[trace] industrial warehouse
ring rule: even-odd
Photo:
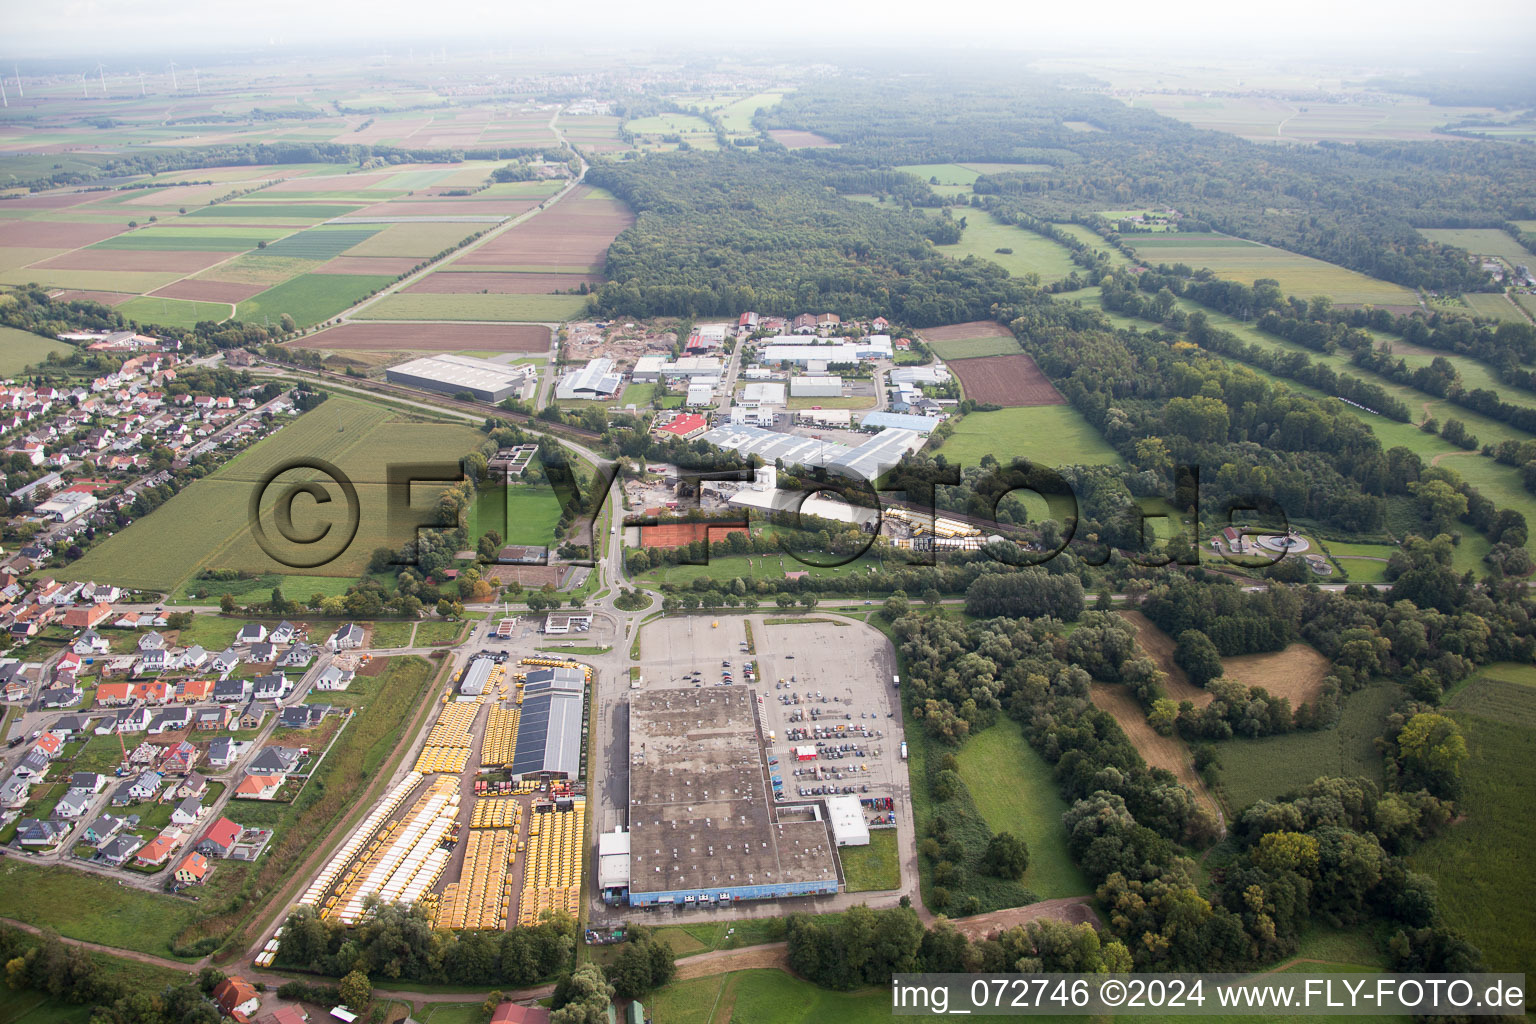
[[[479,401],[498,403],[508,398],[524,398],[524,391],[536,378],[536,369],[530,364],[507,365],[476,358],[454,355],[437,355],[412,360],[389,368],[385,371],[386,379],[392,382],[450,395],[467,392]]]
[[[691,905],[837,893],[840,879],[828,825],[821,817],[820,804],[776,805],[769,793],[769,781],[758,724],[758,700],[747,686],[726,685],[705,688],[653,690],[631,694],[629,721],[629,814],[627,899],[630,906]],[[609,892],[620,892],[624,885],[610,871],[600,884]]]

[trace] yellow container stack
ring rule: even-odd
[[[520,711],[515,708],[492,707],[489,712],[489,718],[485,741],[482,748],[481,766],[491,767],[507,765],[514,760],[518,724],[520,719]]]
[[[472,741],[471,729],[479,704],[454,702],[445,705],[429,734],[419,757],[415,770],[423,773],[446,772],[462,772],[466,765]]]
[[[531,816],[527,855],[517,923],[524,926],[536,924],[545,910],[557,910],[576,916],[580,908],[580,889],[585,830],[585,801],[576,799],[570,812],[535,813]]]
[[[520,828],[522,813],[522,806],[517,800],[509,798],[485,798],[476,800],[472,810],[471,829],[498,829],[507,828],[516,831]]]
[[[464,864],[459,880],[446,886],[435,916],[436,926],[454,929],[502,929],[506,927],[510,901],[508,871],[515,857],[515,831],[507,829],[475,829],[468,833]]]

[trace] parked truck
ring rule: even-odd
[[[902,760],[906,760],[908,757],[907,741],[903,740],[900,746],[900,756]]]

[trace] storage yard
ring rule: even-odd
[[[310,885],[299,902],[317,908],[322,917],[353,925],[363,919],[369,899],[423,905],[438,928],[495,930],[536,923],[546,910],[579,914],[585,839],[585,704],[592,677],[590,667],[558,659],[530,658],[514,666],[504,654],[481,653],[473,656],[443,696],[413,770],[389,791]]]

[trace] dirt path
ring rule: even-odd
[[[1432,457],[1430,463],[1432,466],[1439,465],[1441,461],[1447,458],[1478,455],[1478,451],[1455,451],[1440,453]]]
[[[1097,925],[1101,922],[1086,897],[1069,897],[1042,901],[1022,907],[1005,909],[953,921],[955,928],[972,939],[978,939],[1035,920],[1050,918],[1071,924],[1090,923]]]
[[[677,960],[679,980],[701,977],[749,969],[774,968],[790,971],[786,944],[781,942],[726,950],[717,950]]]
[[[1136,749],[1151,767],[1163,768],[1171,772],[1192,791],[1200,804],[1212,812],[1224,828],[1224,816],[1218,803],[1193,768],[1192,756],[1184,742],[1179,737],[1165,737],[1158,733],[1147,723],[1144,711],[1126,685],[1093,683],[1090,694],[1094,705],[1113,715]]]
[[[1136,629],[1138,645],[1166,676],[1164,687],[1169,697],[1177,703],[1188,699],[1197,707],[1204,707],[1213,700],[1213,694],[1191,682],[1183,669],[1175,663],[1173,656],[1177,643],[1153,623],[1142,612],[1135,610],[1123,610],[1118,613]]]
[[[132,950],[127,950],[78,939],[58,936],[63,943],[112,956],[156,967],[174,970],[190,974],[199,968],[195,965]],[[1,923],[35,935],[44,936],[52,933],[45,929],[10,918],[0,918]]]

